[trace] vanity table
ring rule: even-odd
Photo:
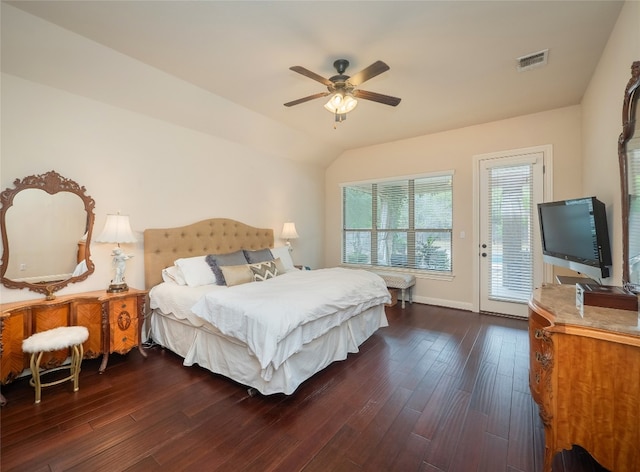
[[[130,289],[126,292],[108,293],[103,290],[58,297],[53,300],[37,300],[0,304],[0,384],[9,383],[29,367],[29,356],[22,352],[22,341],[35,333],[61,326],[86,326],[89,331],[89,338],[84,344],[84,358],[95,358],[102,355],[102,362],[99,370],[101,374],[106,368],[110,353],[125,354],[137,346],[142,356],[147,357],[141,346],[141,333],[144,317],[144,310],[147,291],[143,290]],[[44,354],[41,364],[47,368],[60,366],[68,358],[68,349]]]
[[[4,385],[14,380],[30,365],[30,357],[22,352],[22,341],[35,333],[63,326],[85,326],[89,331],[89,337],[83,345],[85,358],[96,358],[103,355],[99,373],[105,372],[110,353],[125,354],[135,347],[146,357],[141,347],[141,330],[143,324],[147,291],[132,289],[117,293],[108,293],[104,290],[56,297],[56,292],[70,284],[84,280],[94,272],[95,265],[91,259],[90,246],[94,220],[94,201],[80,184],[53,171],[14,180],[14,187],[8,188],[0,193],[0,233],[3,251],[0,261],[0,283],[9,289],[26,289],[43,294],[47,298],[0,304],[0,384]],[[69,355],[69,349],[44,353],[41,363],[44,368],[57,367],[64,363]],[[0,404],[4,404],[4,398],[0,393]]]
[[[562,449],[571,449],[573,445],[581,445],[604,467],[613,471],[640,471],[640,321],[639,312],[590,306],[585,306],[581,312],[576,306],[576,290],[574,285],[546,285],[535,290],[529,304],[530,371],[529,382],[532,396],[538,405],[545,432],[544,472],[550,472],[554,455]]]

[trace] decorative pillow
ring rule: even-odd
[[[230,287],[236,285],[252,282],[254,281],[254,277],[253,273],[248,264],[240,265],[221,266],[220,268],[223,274],[225,279],[226,285]]]
[[[187,283],[183,275],[178,267],[174,265],[166,268],[162,270],[162,278],[164,282],[175,283],[182,286],[187,285]]]
[[[220,267],[224,266],[243,265],[247,264],[247,261],[242,250],[240,250],[233,253],[216,255],[212,254],[206,256],[206,262],[215,276],[215,283],[218,285],[226,285],[225,279]]]
[[[285,272],[290,272],[288,271],[296,270],[294,266],[288,246],[283,246],[279,247],[273,248],[270,251],[272,255],[272,259],[280,258],[283,265],[285,269]]]
[[[274,260],[248,265],[253,274],[253,281],[264,281],[271,278],[278,276],[278,270],[276,266],[276,262]]]
[[[206,261],[206,256],[197,256],[195,257],[177,259],[174,263],[181,273],[187,285],[191,287],[212,284],[216,284],[216,278]]]
[[[258,250],[254,251],[247,250],[243,250],[246,259],[249,264],[253,264],[273,260],[274,258],[271,253],[271,251],[267,248],[267,249]]]
[[[287,272],[286,268],[285,267],[280,258],[277,258],[273,260],[278,271],[278,275],[281,275]]]

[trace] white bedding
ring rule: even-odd
[[[194,287],[167,282],[164,282],[151,288],[149,295],[151,310],[158,310],[164,314],[171,314],[178,319],[183,320],[188,320],[193,326],[200,327],[206,322],[191,311],[194,304],[208,292],[219,290],[228,290],[227,286],[220,286],[213,284]]]
[[[274,370],[279,368],[289,357],[299,351],[303,346],[354,316],[374,306],[388,302],[390,297],[384,281],[377,275],[368,271],[338,268],[309,271],[294,271],[265,281],[240,285],[221,290],[207,291],[190,310],[214,326],[225,335],[244,342],[263,368],[262,377],[268,381]]]
[[[150,322],[154,341],[182,357],[184,366],[197,365],[247,386],[254,388],[265,395],[280,393],[290,395],[306,380],[333,362],[346,359],[349,353],[359,353],[359,346],[372,336],[378,329],[388,325],[383,304],[369,309],[307,344],[298,352],[290,357],[280,368],[274,371],[272,376],[268,381],[263,378],[261,368],[255,356],[250,355],[245,344],[221,334],[216,328],[205,322],[200,328],[194,326],[184,319],[179,319],[154,309]]]

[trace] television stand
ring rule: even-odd
[[[592,279],[587,277],[563,276],[557,275],[556,279],[559,284],[570,284],[574,285],[578,283],[583,283],[590,284],[599,285],[599,283]]]

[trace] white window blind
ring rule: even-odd
[[[490,206],[489,215],[489,235],[491,247],[488,271],[489,289],[489,299],[501,301],[527,302],[533,289],[532,275],[533,271],[532,248],[534,215],[532,177],[533,169],[531,163],[515,166],[490,168],[488,178],[488,201]]]
[[[452,173],[430,176],[384,181],[350,184],[343,186],[343,263],[358,264],[451,272],[452,192]]]

